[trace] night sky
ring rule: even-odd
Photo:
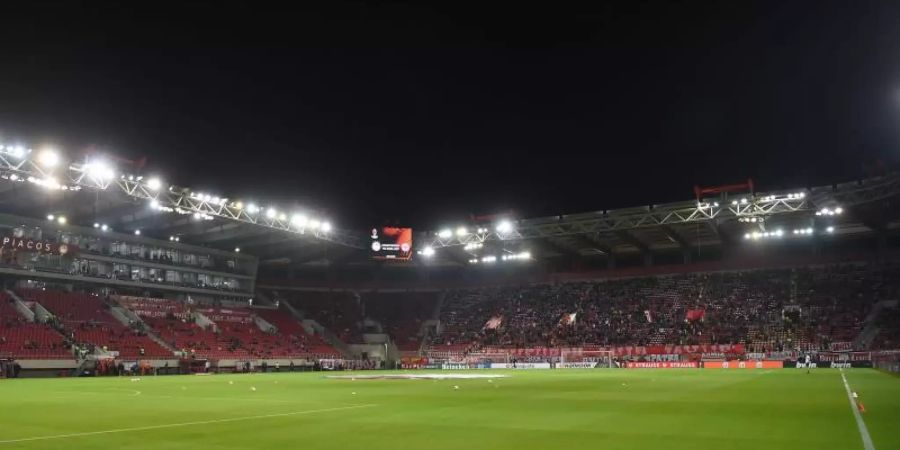
[[[148,172],[162,174],[166,181],[233,198],[322,209],[338,226],[363,228],[383,222],[433,228],[468,217],[512,210],[520,217],[569,213],[690,199],[693,186],[740,182],[751,176],[762,190],[832,183],[864,176],[878,166],[895,167],[900,155],[900,2],[644,2],[632,1],[559,9],[551,1],[540,7],[443,4],[327,2],[300,10],[281,10],[261,2],[219,4],[214,2],[149,3],[141,8],[119,3],[68,4],[49,2],[4,3],[0,23],[0,139],[50,142],[72,155],[93,147],[128,158],[148,157]]]

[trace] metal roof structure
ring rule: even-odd
[[[650,254],[661,251],[688,251],[693,248],[725,245],[743,239],[791,238],[793,234],[827,234],[845,236],[894,230],[900,227],[894,199],[900,192],[900,175],[893,174],[847,183],[777,192],[733,193],[681,202],[538,218],[509,218],[503,223],[457,223],[452,229],[415,233],[415,246],[421,253],[426,247],[433,256],[415,255],[410,265],[464,265],[477,262],[488,252],[513,255],[526,250],[534,258],[573,257],[579,258],[608,257],[621,254]],[[261,265],[273,264],[299,267],[324,263],[375,264],[368,257],[366,232],[337,228],[311,217],[291,215],[271,207],[261,207],[161,183],[158,179],[119,173],[100,161],[68,162],[52,169],[36,153],[20,147],[0,146],[0,206],[3,212],[38,218],[49,214],[64,215],[72,225],[103,224],[118,232],[140,231],[143,236],[164,239],[177,236],[184,243],[231,251],[237,248],[260,259]]]

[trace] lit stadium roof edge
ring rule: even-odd
[[[569,251],[585,256],[622,250],[622,245],[639,249],[712,245],[726,237],[719,235],[722,223],[757,217],[761,220],[781,216],[811,216],[819,208],[848,208],[896,195],[900,189],[900,176],[893,174],[853,182],[775,193],[752,193],[681,202],[535,218],[509,218],[498,232],[496,223],[475,223],[461,221],[449,229],[450,233],[424,231],[416,233],[416,249],[470,246],[536,240],[558,252]],[[295,261],[312,262],[318,254],[347,258],[344,252],[329,252],[313,242],[322,241],[351,249],[365,250],[366,233],[334,228],[311,230],[306,226],[312,221],[306,217],[289,217],[284,213],[269,214],[266,208],[246,205],[193,192],[188,189],[171,187],[167,189],[156,179],[130,175],[115,176],[109,168],[93,167],[90,162],[83,164],[69,164],[65,172],[67,179],[61,183],[48,171],[41,168],[39,159],[26,152],[21,158],[0,147],[0,179],[10,186],[1,195],[21,195],[15,186],[29,185],[78,197],[78,191],[118,193],[112,196],[102,196],[104,209],[97,206],[102,200],[98,194],[94,205],[74,203],[67,208],[84,209],[77,217],[83,221],[101,214],[116,214],[122,229],[132,228],[137,233],[143,227],[162,223],[156,234],[164,240],[167,233],[184,233],[199,243],[232,248],[242,247],[263,260],[300,252]],[[22,201],[30,216],[40,217],[50,211],[33,211],[37,202]],[[686,225],[710,225],[690,231],[697,239],[686,240],[684,229]],[[456,263],[465,263],[466,255],[462,253],[452,258]],[[455,230],[470,226],[464,234]],[[116,208],[128,213],[127,219]],[[621,243],[609,243],[610,238]]]

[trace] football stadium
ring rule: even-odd
[[[0,449],[492,449],[577,449],[900,450],[900,104],[894,5],[725,4],[674,2],[602,2],[588,10],[504,8],[459,12],[405,2],[340,2],[293,13],[253,4],[199,1],[149,7],[41,2],[22,19],[3,13],[0,66]]]
[[[97,448],[113,441],[125,448],[171,448],[196,445],[243,449],[300,442],[312,448],[406,448],[426,441],[431,448],[456,448],[475,441],[482,448],[557,448],[599,444],[616,448],[689,448],[726,443],[731,448],[895,448],[900,442],[895,424],[900,410],[900,266],[895,249],[900,176],[894,174],[836,184],[774,192],[756,191],[752,182],[695,189],[696,198],[680,202],[542,218],[488,217],[424,231],[389,226],[363,230],[344,229],[321,216],[167,184],[162,176],[115,164],[112,158],[75,161],[59,150],[2,144],[2,194],[4,198],[0,338],[3,374],[0,446],[12,448]]]

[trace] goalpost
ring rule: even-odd
[[[468,353],[465,357],[465,363],[471,368],[490,368],[492,364],[509,364],[511,359],[509,352],[493,351],[485,351],[481,352],[474,352]]]
[[[584,350],[576,349],[574,350],[563,350],[560,355],[560,361],[556,368],[613,368],[617,367],[614,361],[614,352],[609,350]]]

